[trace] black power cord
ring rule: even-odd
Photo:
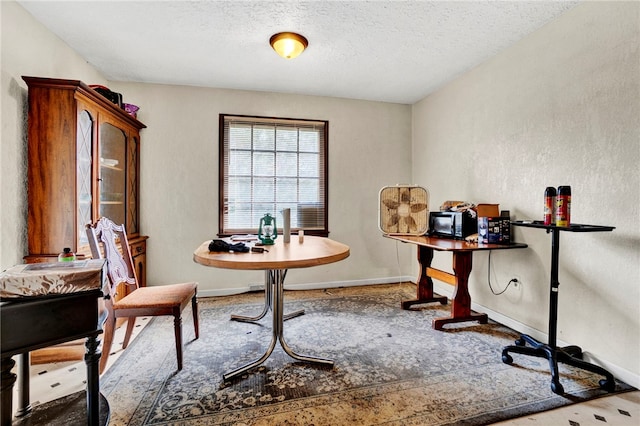
[[[495,295],[500,295],[506,292],[506,291],[510,286],[513,283],[517,281],[514,277],[509,281],[504,289],[498,292],[495,291],[492,286],[491,281],[491,256],[492,250],[489,250],[488,267],[488,282],[491,292]]]

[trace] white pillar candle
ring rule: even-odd
[[[290,233],[291,235],[290,226],[290,208],[286,208],[282,210],[283,222],[283,239],[284,243],[289,243],[290,241]]]

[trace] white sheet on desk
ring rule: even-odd
[[[42,296],[56,294],[67,294],[98,289],[102,289],[103,271],[105,260],[101,259],[92,259],[70,262],[41,263],[16,265],[0,274],[0,299],[6,300],[27,297]]]

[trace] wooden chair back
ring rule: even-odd
[[[138,286],[137,278],[131,255],[124,225],[116,225],[112,220],[102,216],[94,226],[87,224],[87,233],[93,258],[106,258],[109,281],[109,292],[111,297],[115,298],[117,291],[118,285],[122,283],[129,287],[128,292],[135,290]]]

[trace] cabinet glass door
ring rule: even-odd
[[[78,209],[77,220],[77,230],[78,246],[88,245],[88,240],[85,229],[86,224],[92,223],[92,157],[93,135],[94,122],[88,111],[83,110],[78,113],[76,143],[76,166],[77,170],[76,177],[76,185]]]
[[[138,233],[139,229],[138,218],[138,211],[137,207],[138,201],[138,191],[139,185],[137,177],[138,177],[138,167],[139,139],[134,136],[129,142],[128,162],[127,171],[128,175],[127,182],[127,201],[128,199],[127,212],[128,216],[126,226],[127,232],[130,234]]]
[[[117,224],[125,224],[126,165],[126,135],[122,130],[108,123],[103,123],[100,127],[100,145],[99,149],[100,153],[99,206],[99,214],[112,220]]]

